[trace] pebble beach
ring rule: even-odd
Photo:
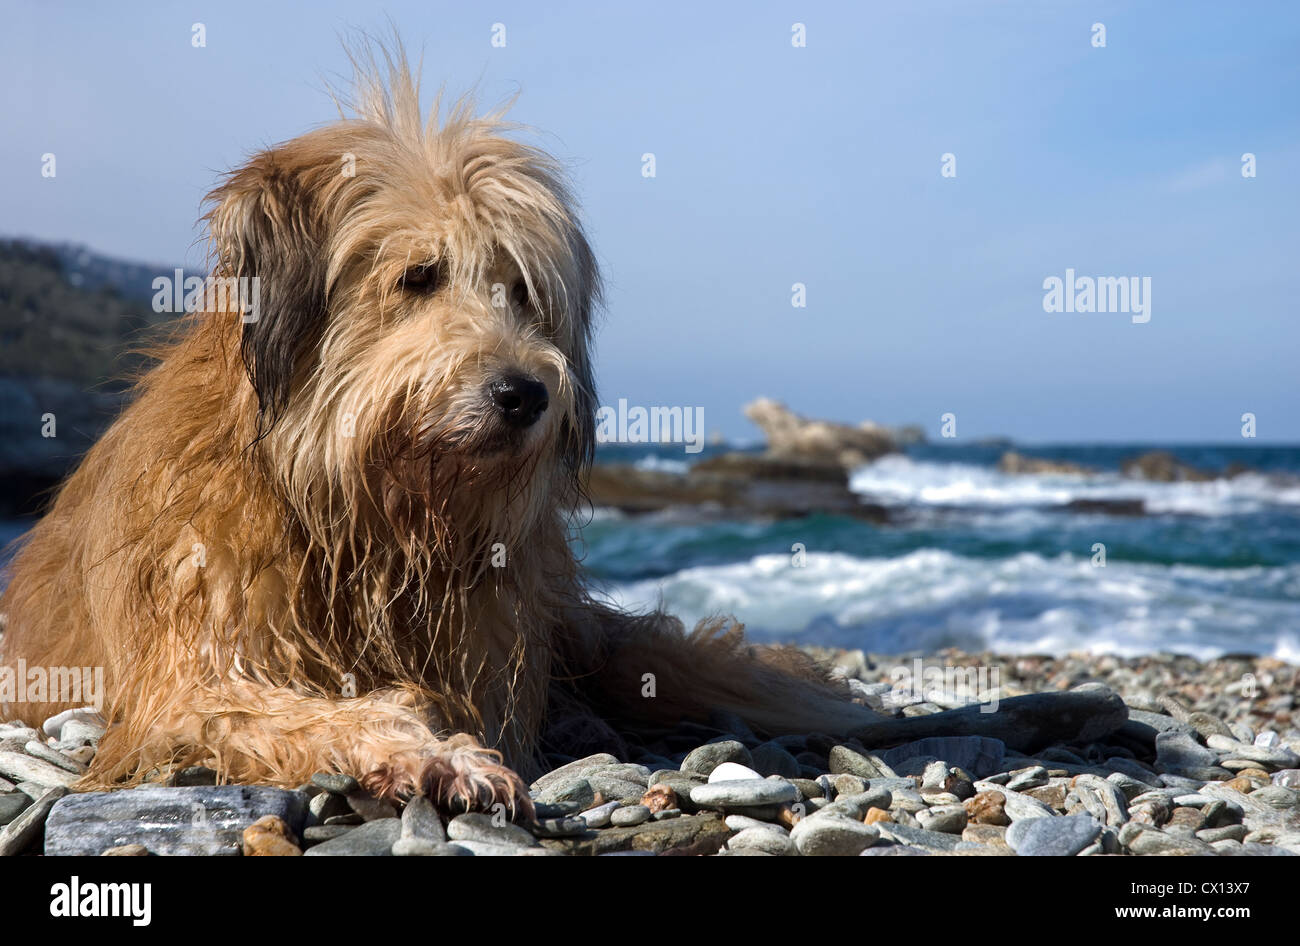
[[[658,855],[777,856],[1285,856],[1300,854],[1300,731],[1293,719],[1300,668],[1272,657],[1231,657],[1203,663],[1189,657],[1019,656],[944,651],[924,658],[924,668],[997,668],[997,687],[976,696],[982,703],[1030,694],[1072,694],[1127,708],[1085,742],[1067,741],[1023,752],[989,736],[942,735],[884,747],[817,733],[761,739],[736,718],[717,713],[707,725],[691,723],[621,759],[606,753],[581,758],[549,757],[552,769],[531,785],[537,819],[513,824],[502,812],[440,813],[422,796],[399,805],[367,796],[352,775],[322,772],[296,790],[250,785],[217,785],[215,773],[201,767],[153,773],[154,781],[123,791],[78,793],[75,784],[93,755],[103,728],[93,715],[76,710],[50,719],[39,731],[18,723],[0,723],[0,855],[469,856]],[[977,698],[939,692],[918,696],[897,686],[897,667],[919,667],[916,655],[882,656],[855,650],[818,650],[849,682],[854,699],[890,718],[916,717],[953,709]]]

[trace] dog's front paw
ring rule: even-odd
[[[405,799],[414,794],[424,794],[442,810],[452,815],[470,811],[495,812],[499,804],[512,820],[533,820],[534,808],[525,783],[514,771],[502,764],[499,753],[482,747],[467,737],[457,737],[425,753],[404,754],[377,767],[361,780],[362,787],[376,796],[396,800]]]
[[[498,754],[485,749],[465,747],[427,760],[421,776],[423,791],[440,807],[454,814],[470,811],[493,812],[504,809],[512,820],[534,820],[534,808],[527,786],[515,772],[502,764]]]

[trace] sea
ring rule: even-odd
[[[889,525],[827,514],[792,520],[711,519],[685,508],[635,518],[599,508],[591,511],[573,544],[600,594],[627,608],[664,608],[689,623],[720,613],[738,617],[752,637],[898,654],[949,647],[1006,654],[1060,654],[1072,651],[1129,656],[1166,652],[1211,659],[1227,654],[1269,655],[1300,662],[1300,446],[1081,444],[1031,447],[1004,443],[918,444],[852,471],[850,486],[864,501],[889,508]],[[1216,473],[1241,463],[1252,472],[1204,482],[1149,482],[1121,476],[1123,461],[1154,449],[1167,450],[1185,464]],[[643,468],[681,470],[716,451],[691,456],[659,444],[630,457],[626,446],[598,455],[598,461],[634,462]],[[1086,475],[1002,474],[997,462],[1008,448],[1028,456],[1079,463],[1097,471]],[[1069,508],[1075,500],[1141,500],[1146,514],[1133,516]]]
[[[1006,443],[914,445],[852,471],[849,485],[864,501],[889,508],[888,525],[828,514],[795,519],[717,518],[686,507],[635,517],[600,508],[586,510],[576,525],[572,542],[596,594],[629,609],[663,608],[691,624],[714,615],[734,615],[755,639],[861,649],[882,654],[929,652],[945,647],[1002,654],[1186,654],[1205,660],[1229,654],[1269,655],[1300,663],[1300,446],[1154,445],[1150,444],[1025,446]],[[1184,463],[1212,472],[1243,464],[1250,472],[1204,482],[1149,482],[1121,476],[1123,461],[1154,449],[1168,450]],[[632,463],[643,468],[681,471],[725,448],[711,446],[692,456],[669,444],[599,450],[596,462]],[[1002,474],[997,461],[1008,448],[1027,456],[1078,463],[1098,471],[1087,475]],[[1118,515],[1069,507],[1076,500],[1136,500],[1142,500],[1145,515]],[[0,520],[0,545],[20,537],[30,522]]]

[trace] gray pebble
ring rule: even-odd
[[[1226,840],[1243,841],[1247,833],[1246,827],[1241,824],[1233,824],[1220,827],[1208,828],[1195,832],[1197,839],[1212,845],[1220,841]]]
[[[336,773],[317,772],[312,776],[311,782],[319,788],[337,795],[345,796],[357,791],[360,787],[358,781],[351,775]]]
[[[752,767],[764,776],[776,775],[791,779],[799,777],[801,769],[800,764],[791,753],[775,742],[766,742],[756,747],[752,752]]]
[[[432,802],[425,795],[416,795],[409,800],[401,816],[401,830],[400,837],[404,839],[425,841],[434,844],[446,843],[446,834],[440,818]]]
[[[646,766],[634,764],[616,764],[595,767],[584,775],[590,780],[594,777],[603,778],[635,783],[644,789],[648,784],[648,780],[651,772]]]
[[[16,743],[26,743],[30,741],[39,739],[40,735],[37,730],[21,724],[17,724],[7,728],[0,725],[0,740],[12,741]]]
[[[917,821],[922,829],[945,833],[960,834],[967,825],[967,814],[961,803],[930,808],[917,813]]]
[[[327,791],[322,790],[310,798],[308,808],[310,813],[309,821],[314,824],[320,824],[331,818],[352,813],[344,797]]]
[[[1218,754],[1200,745],[1191,734],[1179,731],[1167,731],[1158,734],[1155,741],[1157,753],[1156,767],[1160,772],[1184,777],[1209,779],[1221,777],[1215,774],[1227,771],[1217,767]]]
[[[97,745],[105,730],[103,726],[89,718],[81,717],[74,717],[65,722],[61,728],[57,745],[59,749],[69,749],[84,745]]]
[[[725,762],[733,762],[753,768],[753,760],[750,752],[740,741],[727,740],[703,745],[690,752],[682,762],[681,771],[707,776],[719,765]]]
[[[1122,772],[1117,771],[1110,774],[1107,778],[1121,793],[1129,801],[1151,789],[1153,785],[1140,780]]]
[[[612,813],[620,807],[618,802],[609,802],[581,813],[578,818],[584,822],[588,828],[598,829],[606,827],[610,824]]]
[[[31,782],[47,787],[71,787],[79,778],[78,774],[44,760],[35,758],[24,752],[8,750],[0,750],[0,773],[21,782]]]
[[[639,802],[646,791],[646,785],[625,779],[594,774],[586,777],[587,781],[593,789],[607,799],[617,799],[621,801],[632,801]]]
[[[879,845],[869,848],[861,852],[859,856],[929,856],[931,852],[915,847],[898,843]]]
[[[1007,815],[1013,822],[1025,819],[1055,816],[1056,812],[1048,805],[1031,796],[1010,790],[996,784],[977,782],[975,787],[978,791],[991,790],[1000,792],[1004,797],[1004,809]]]
[[[306,828],[303,832],[304,847],[308,847],[334,839],[354,829],[352,825],[315,825]]]
[[[1296,807],[1300,800],[1300,792],[1280,785],[1266,785],[1249,794],[1249,800],[1253,803],[1263,804],[1275,809],[1287,809]]]
[[[540,838],[558,838],[580,836],[592,829],[581,817],[566,817],[564,818],[553,818],[539,819],[532,828],[534,835]]]
[[[1300,789],[1300,769],[1287,769],[1273,773],[1271,780],[1274,784],[1294,789]]]
[[[1016,791],[1022,791],[1028,788],[1040,787],[1047,784],[1049,780],[1047,769],[1041,766],[1033,766],[1010,773],[1011,777],[1006,783],[1007,788]]]
[[[783,780],[760,779],[756,780],[736,780],[696,786],[690,790],[690,799],[696,806],[715,808],[773,805],[798,801],[798,791],[793,784]]]
[[[551,804],[573,802],[582,808],[588,808],[595,802],[597,791],[585,777],[577,776],[550,782],[540,790],[535,800],[544,804]]]
[[[56,802],[67,795],[67,789],[60,786],[50,788],[0,830],[0,857],[14,856],[22,853],[36,842],[40,836],[42,828]]]
[[[473,812],[460,815],[452,819],[447,826],[446,833],[450,840],[459,842],[464,841],[520,847],[537,847],[539,843],[528,830],[508,822],[494,823],[493,817],[482,813]]]
[[[345,796],[349,807],[366,821],[372,821],[388,819],[397,817],[397,812],[393,804],[387,800],[375,798],[365,791],[357,790]]]
[[[890,810],[905,811],[911,813],[915,813],[925,809],[927,805],[919,793],[909,788],[898,788],[891,792]]]
[[[785,834],[789,833],[783,826],[766,822],[741,814],[730,814],[723,820],[727,827],[734,831],[740,832],[752,828],[759,828]]]
[[[26,794],[19,792],[15,792],[7,794],[0,795],[0,826],[6,825],[13,821],[20,813],[31,805],[32,801]]]
[[[394,844],[400,839],[401,824],[396,818],[391,818],[366,822],[332,839],[316,844],[305,851],[305,856],[391,856]]]
[[[857,820],[863,819],[870,808],[888,810],[892,802],[892,793],[884,789],[872,789],[852,795],[839,796],[834,801],[824,805],[818,810],[817,814],[842,815]]]
[[[1273,747],[1264,747],[1240,743],[1231,739],[1214,738],[1211,742],[1211,747],[1225,752],[1233,759],[1244,760],[1282,769],[1293,768],[1300,764],[1300,756],[1281,746]]]
[[[921,739],[892,748],[882,753],[883,760],[897,771],[902,762],[910,758],[927,756],[944,761],[947,765],[959,767],[980,777],[999,772],[1007,748],[1002,740],[981,736],[943,736]]]
[[[610,820],[612,825],[616,827],[623,827],[639,825],[644,823],[650,819],[652,814],[649,808],[644,805],[637,804],[618,808],[611,813]]]
[[[458,841],[455,845],[477,857],[508,857],[528,853],[531,849],[516,845],[495,843],[479,840],[470,840],[466,839]],[[541,848],[534,849],[542,854],[551,853]]]
[[[349,811],[343,814],[330,816],[325,818],[322,823],[327,826],[356,826],[365,822],[362,816],[354,812]]]
[[[31,740],[23,747],[27,754],[50,763],[76,775],[83,775],[88,768],[83,764],[78,762],[37,740]]]
[[[917,827],[881,822],[876,825],[882,836],[899,843],[932,851],[954,851],[961,842],[960,836],[930,831]]]
[[[536,817],[540,819],[547,819],[562,818],[576,815],[582,810],[580,806],[571,802],[553,803],[547,804],[535,803],[534,807]]]
[[[538,778],[530,787],[534,791],[542,793],[558,783],[581,777],[604,766],[619,765],[619,760],[610,753],[598,753],[563,765]]]
[[[205,766],[188,766],[174,773],[170,779],[168,784],[179,787],[212,786],[217,785],[217,772]],[[92,747],[83,747],[79,749],[64,753],[71,756],[79,752],[93,752]]]
[[[881,832],[879,828],[846,818],[835,816],[804,818],[791,829],[790,839],[803,856],[855,856],[878,841]],[[752,832],[761,829],[747,829]]]
[[[423,838],[400,838],[392,844],[391,852],[393,856],[470,856],[470,852],[465,848],[459,845],[447,843],[439,843]]]
[[[854,775],[864,779],[880,778],[885,775],[872,761],[862,754],[846,746],[840,745],[833,747],[830,751],[828,759],[830,774],[834,775],[843,774]]]
[[[772,855],[781,856],[795,853],[795,845],[788,835],[770,830],[766,827],[751,827],[741,831],[729,839],[726,843],[728,849],[735,850],[754,849]]]
[[[1213,848],[1206,844],[1193,838],[1181,838],[1161,831],[1155,828],[1129,821],[1120,831],[1120,842],[1134,854],[1141,855],[1191,855],[1215,853]]]
[[[1033,818],[1015,822],[1006,830],[1006,843],[1021,856],[1073,856],[1088,847],[1100,834],[1102,825],[1090,815],[1081,814],[1047,818]]]

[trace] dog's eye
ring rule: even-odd
[[[526,283],[522,280],[518,280],[514,285],[511,292],[512,303],[519,309],[523,309],[527,307],[529,303],[529,295]]]
[[[445,281],[445,274],[441,262],[435,262],[417,265],[407,269],[399,281],[398,288],[410,293],[427,295],[432,294],[441,289]]]

